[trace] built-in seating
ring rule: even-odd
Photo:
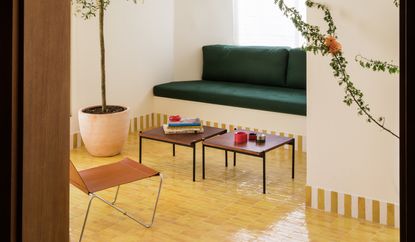
[[[155,86],[153,90],[155,96],[186,100],[247,108],[306,116],[306,54],[304,50],[298,48],[280,47],[255,46],[211,45],[203,47],[203,69],[202,80],[180,81],[166,83]]]

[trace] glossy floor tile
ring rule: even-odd
[[[224,151],[206,148],[206,180],[201,180],[201,144],[198,145],[196,182],[192,182],[192,150],[186,147],[176,146],[176,156],[172,158],[172,144],[143,140],[143,164],[160,171],[164,176],[164,182],[154,225],[149,229],[142,227],[97,199],[93,202],[83,241],[117,241],[121,242],[140,241],[292,241],[399,241],[399,230],[381,225],[376,225],[366,221],[348,218],[312,209],[305,208],[306,153],[296,153],[296,178],[291,180],[291,154],[289,150],[281,148],[267,154],[267,194],[262,194],[262,159],[237,154],[237,166],[233,167],[233,154],[229,153],[229,166],[225,169]],[[121,187],[117,204],[130,212],[149,221],[154,200],[157,194],[158,177],[126,185]],[[71,160],[79,170],[117,161],[127,156],[137,161],[138,151],[137,134],[131,134],[122,154],[108,158],[99,158],[90,156],[83,147],[71,151]],[[88,202],[88,196],[70,185],[70,231],[71,241],[78,241]],[[98,193],[110,200],[115,194],[115,188]]]

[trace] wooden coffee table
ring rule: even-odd
[[[153,140],[170,143],[173,144],[173,156],[175,156],[175,146],[179,145],[193,148],[193,181],[195,181],[196,151],[196,143],[215,136],[226,133],[227,131],[226,129],[216,128],[214,127],[204,126],[204,132],[200,134],[165,134],[163,128],[161,127],[142,132],[140,132],[139,137],[139,162],[142,163],[142,138]]]
[[[234,166],[236,163],[236,153],[240,153],[257,157],[261,157],[263,160],[263,193],[266,194],[266,152],[273,150],[286,144],[292,145],[292,179],[294,179],[295,153],[295,138],[284,137],[275,135],[266,135],[266,139],[265,143],[258,143],[255,141],[249,141],[243,144],[236,144],[234,141],[234,132],[230,132],[222,135],[207,139],[203,142],[202,161],[203,179],[205,179],[205,147],[209,147],[214,148],[225,150],[226,154],[229,151],[235,152],[234,155]],[[226,167],[227,165],[227,159],[226,161]]]

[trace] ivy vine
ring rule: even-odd
[[[350,80],[350,76],[347,71],[348,60],[343,56],[341,44],[337,41],[338,37],[336,34],[337,27],[334,23],[330,10],[325,5],[308,0],[305,3],[307,7],[320,9],[324,14],[324,21],[328,24],[328,29],[325,34],[321,33],[320,28],[317,26],[309,24],[303,21],[301,16],[297,9],[293,7],[288,7],[284,2],[284,0],[275,0],[275,3],[287,18],[291,20],[296,28],[302,35],[308,43],[303,48],[308,51],[325,56],[331,53],[331,58],[330,65],[333,70],[333,75],[337,78],[339,86],[344,86],[345,95],[343,101],[347,106],[351,106],[354,103],[357,107],[358,114],[365,117],[368,123],[373,123],[397,138],[399,138],[399,136],[385,126],[385,117],[376,117],[372,114],[369,106],[364,100],[362,91],[355,87],[354,83]],[[395,73],[399,70],[383,62],[378,62],[366,59],[360,59],[365,67],[369,66],[373,69],[374,65],[377,70],[391,70]]]
[[[361,67],[373,70],[373,71],[377,71],[388,72],[391,74],[398,74],[399,72],[399,67],[390,63],[383,61],[368,59],[360,55],[358,55],[355,57],[355,61],[360,64]]]

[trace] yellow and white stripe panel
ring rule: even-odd
[[[219,126],[224,123],[227,127],[232,124],[234,128],[239,126],[244,129],[249,128],[252,130],[257,129],[260,133],[264,130],[270,132],[275,130],[278,134],[283,132],[285,137],[291,134],[297,139],[298,135],[302,137],[301,148],[302,152],[306,152],[306,116],[251,109],[230,106],[191,101],[160,97],[154,97],[153,112],[167,114],[179,114],[183,116],[190,117],[196,116],[206,121],[210,121],[210,126],[217,122]]]
[[[286,137],[294,137],[295,139],[296,150],[299,152],[305,152],[305,139],[302,135],[298,135],[287,133],[283,131],[263,130],[253,127],[244,127],[240,125],[234,124],[228,124],[217,121],[202,120],[203,124],[207,126],[220,127],[226,129],[229,131],[234,130],[234,128],[248,130],[265,133],[271,134],[275,134]],[[130,125],[129,132],[132,133],[147,130],[152,128],[159,127],[163,124],[167,123],[168,118],[168,114],[154,113],[143,115],[135,117],[130,120]],[[71,149],[79,147],[83,145],[82,139],[79,133],[72,134],[70,139]],[[289,149],[292,146],[286,145],[285,148]]]
[[[367,198],[363,197],[326,190],[309,186],[306,186],[306,206],[309,207],[353,218],[362,219],[376,223],[399,228],[399,204],[396,204]]]

